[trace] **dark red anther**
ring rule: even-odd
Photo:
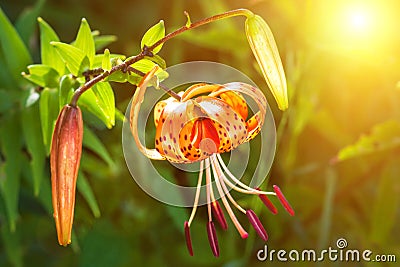
[[[219,201],[214,201],[211,206],[214,215],[217,219],[220,225],[223,230],[227,230],[228,226],[225,218],[224,215],[223,211],[218,202]]]
[[[250,222],[257,233],[264,241],[267,241],[268,239],[268,235],[266,231],[261,222],[255,213],[251,210],[247,210],[246,213],[247,216]]]
[[[277,208],[274,205],[269,199],[266,195],[262,194],[260,194],[258,195],[261,200],[264,204],[273,214],[277,214],[278,212]],[[258,188],[256,188],[256,189],[262,191]]]
[[[194,255],[193,252],[192,244],[191,239],[189,226],[187,221],[185,221],[184,225],[185,235],[186,243],[189,254],[192,256]]]
[[[277,185],[273,185],[273,188],[279,200],[283,206],[291,216],[294,216],[295,213],[293,209],[283,194],[281,190]]]
[[[219,249],[217,237],[215,227],[213,222],[211,221],[209,221],[207,225],[207,232],[210,245],[212,251],[214,256],[217,257],[219,257]]]

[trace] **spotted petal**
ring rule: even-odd
[[[130,117],[130,126],[132,134],[137,145],[140,151],[146,156],[151,159],[157,160],[161,160],[165,159],[159,152],[154,149],[149,149],[144,146],[141,142],[138,135],[138,118],[141,105],[144,99],[144,95],[147,88],[147,85],[154,76],[155,72],[158,70],[158,66],[155,66],[150,72],[143,77],[136,90],[131,104]]]

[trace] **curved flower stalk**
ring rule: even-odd
[[[200,168],[193,208],[189,220],[184,223],[186,242],[189,253],[193,256],[193,251],[189,229],[197,209],[204,171],[205,177],[208,216],[207,231],[210,244],[214,256],[219,256],[219,249],[216,231],[213,221],[214,217],[225,231],[228,227],[224,213],[214,193],[216,189],[225,209],[238,232],[242,238],[247,238],[248,234],[239,221],[231,206],[246,215],[259,236],[265,241],[269,238],[267,233],[257,215],[250,209],[245,209],[236,202],[230,193],[230,189],[247,194],[258,195],[265,204],[275,215],[278,211],[266,195],[276,195],[290,215],[294,215],[294,211],[278,187],[274,186],[274,192],[267,192],[252,188],[243,183],[229,171],[220,154],[234,149],[243,143],[251,140],[258,134],[264,122],[267,105],[266,98],[259,89],[244,83],[234,82],[221,85],[198,83],[179,93],[180,99],[170,98],[157,103],[154,110],[154,122],[156,127],[155,148],[151,149],[145,147],[138,138],[137,125],[140,108],[148,83],[152,79],[157,68],[154,68],[143,78],[138,87],[133,98],[130,114],[130,120],[131,132],[140,151],[150,159],[159,160],[167,160],[171,162],[184,163],[200,162]],[[248,118],[248,109],[243,94],[250,96],[257,104],[259,109],[252,117]]]
[[[53,134],[52,141],[50,158],[51,168],[52,198],[53,210],[59,244],[65,246],[71,243],[71,236],[74,213],[76,185],[77,177],[79,168],[82,149],[83,127],[82,114],[78,106],[65,105],[61,111],[58,117]]]

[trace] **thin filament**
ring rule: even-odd
[[[210,193],[212,189],[211,188],[211,178],[210,163],[209,158],[207,158],[205,159],[206,169],[206,186],[207,202],[208,214],[209,220],[211,223],[212,219],[211,210],[211,206]]]
[[[189,227],[194,218],[198,205],[199,198],[200,194],[201,185],[202,181],[203,173],[204,160],[200,162],[200,169],[196,191],[195,198],[192,211],[188,222],[188,225]]]
[[[212,166],[214,175],[216,182],[217,189],[221,197],[223,203],[230,217],[236,228],[240,234],[242,238],[247,238],[248,236],[248,234],[243,228],[240,224],[235,215],[229,204],[229,203],[225,197],[224,193],[219,182],[217,177],[218,177],[217,173],[213,165],[210,166]],[[213,157],[215,160],[215,155],[214,155],[210,157]]]
[[[221,185],[223,190],[228,198],[235,207],[239,209],[242,213],[246,214],[246,211],[234,200],[226,186],[224,181],[224,177],[226,180],[226,178],[222,171],[220,166],[219,166],[217,161],[212,160],[213,167],[214,167],[217,172],[218,176],[219,179],[216,179],[220,184]]]
[[[268,192],[255,189],[250,187],[243,183],[232,174],[226,166],[221,157],[218,153],[217,155],[218,159],[225,172],[226,172],[231,179],[239,185],[243,187],[244,191],[245,190],[247,189],[246,193],[249,194],[253,194],[260,195],[258,194],[269,195],[276,195],[276,193],[274,192]],[[234,188],[237,186],[233,187],[231,185],[232,183],[228,183],[232,188],[240,192],[245,192],[242,190],[238,190]]]

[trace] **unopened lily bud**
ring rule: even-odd
[[[278,105],[279,109],[284,110],[288,108],[288,104],[287,87],[284,70],[282,64],[279,54],[272,32],[266,22],[258,15],[254,15],[247,18],[245,24],[246,35],[251,48],[262,71],[264,77]]]
[[[83,125],[81,110],[75,106],[65,105],[58,116],[53,134],[52,141],[50,158],[51,168],[52,196],[52,200],[54,216],[59,244],[65,246],[71,243],[71,236],[74,213],[76,182],[79,168],[82,149]]]

